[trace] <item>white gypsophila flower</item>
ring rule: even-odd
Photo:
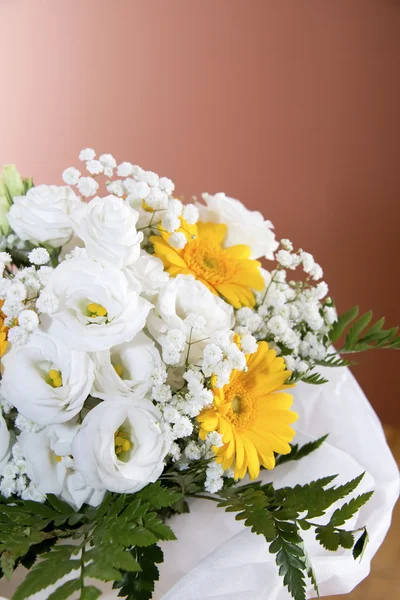
[[[314,266],[315,266],[315,262],[314,257],[309,253],[301,250],[300,255],[300,259],[303,266],[303,270],[307,273],[310,273]]]
[[[323,271],[320,265],[316,263],[310,272],[311,277],[316,281],[322,278],[323,276]]]
[[[285,238],[280,240],[280,245],[282,248],[283,249],[288,251],[291,252],[293,251],[293,246],[292,242],[288,239]]]
[[[91,177],[80,177],[78,184],[78,189],[81,194],[85,197],[89,197],[94,196],[97,192],[99,185],[97,181]]]
[[[184,451],[185,456],[190,460],[199,460],[202,456],[202,450],[200,446],[195,442],[191,440],[185,448]]]
[[[143,239],[143,233],[135,231],[138,218],[138,213],[121,199],[113,195],[103,198],[96,197],[90,203],[83,205],[70,215],[75,226],[75,231],[85,244],[87,256],[105,266],[121,268],[131,265],[137,260],[140,254],[140,244]]]
[[[183,206],[182,202],[178,199],[174,198],[170,198],[168,204],[168,212],[173,215],[177,217],[181,216],[183,208]]]
[[[172,393],[171,388],[169,385],[163,384],[161,385],[157,385],[152,388],[152,398],[157,402],[161,404],[164,404],[168,402],[172,399]]]
[[[46,286],[53,271],[54,271],[53,267],[47,266],[42,266],[36,272],[36,276],[38,279],[42,287]]]
[[[287,331],[288,325],[287,321],[281,316],[277,315],[273,317],[268,321],[267,326],[269,330],[273,335],[277,336],[281,336]]]
[[[5,466],[8,461],[10,455],[11,437],[7,427],[7,424],[3,416],[0,413],[0,477],[2,473]]]
[[[104,169],[103,165],[102,164],[99,160],[90,160],[86,162],[86,168],[91,175],[97,175],[102,173]]]
[[[178,421],[175,422],[172,428],[172,432],[175,439],[187,437],[191,435],[193,431],[193,424],[191,420],[187,417],[181,416]]]
[[[247,328],[251,334],[259,330],[263,323],[261,316],[255,312],[255,311],[248,307],[243,307],[236,312],[236,319],[237,323]]]
[[[48,252],[45,248],[35,248],[28,254],[28,258],[31,263],[38,266],[47,264],[50,260],[50,256]]]
[[[181,227],[181,223],[180,219],[173,214],[172,214],[168,212],[167,213],[163,215],[161,221],[163,229],[168,232],[173,232]]]
[[[213,494],[219,491],[223,486],[223,478],[222,476],[224,472],[222,466],[213,461],[207,465],[206,472],[205,490],[210,493]]]
[[[128,179],[124,181],[124,186],[129,195],[127,199],[129,203],[130,202],[137,200],[141,202],[144,200],[146,200],[150,193],[150,187],[147,183],[133,180],[134,179]]]
[[[110,154],[104,154],[100,155],[99,160],[105,168],[113,169],[116,168],[117,164],[115,158]]]
[[[164,383],[166,382],[168,375],[167,371],[164,365],[161,365],[161,366],[154,368],[151,374],[151,379],[152,383],[156,386],[160,386]]]
[[[18,281],[14,281],[11,286],[9,286],[6,292],[6,301],[10,303],[15,302],[19,302],[25,300],[27,296],[27,291],[25,286],[22,282]],[[4,308],[3,311],[4,313]]]
[[[19,413],[16,418],[14,423],[16,428],[21,432],[23,431],[36,432],[34,433],[41,431],[43,428],[43,426],[36,423],[30,419],[27,418],[23,415]]]
[[[156,211],[163,210],[167,210],[169,202],[168,195],[157,187],[150,188],[150,192],[146,198],[146,204],[151,208]]]
[[[11,280],[7,278],[0,278],[0,299],[4,299],[8,290],[12,284]]]
[[[193,313],[189,313],[189,314],[185,319],[185,324],[190,328],[195,330],[199,332],[203,331],[206,325],[206,321],[204,317],[204,316],[197,314]]]
[[[53,292],[44,290],[40,294],[35,304],[38,311],[44,314],[51,315],[58,311],[59,305],[59,301]]]
[[[116,395],[124,398],[141,397],[151,390],[153,383],[151,376],[155,369],[161,366],[161,358],[154,342],[141,330],[132,340],[100,352],[95,352],[91,356],[95,366],[95,378],[92,390],[93,396],[103,399]]]
[[[18,316],[18,324],[24,329],[28,332],[32,332],[38,327],[39,323],[39,319],[37,313],[29,309],[24,309]]]
[[[91,389],[94,379],[94,364],[86,353],[71,350],[59,339],[39,330],[32,334],[23,346],[18,347],[13,344],[11,350],[2,357],[4,368],[2,383],[2,393],[6,400],[15,407],[24,416],[41,425],[66,422],[75,416],[81,409]]]
[[[183,249],[187,243],[187,239],[184,233],[178,231],[178,232],[175,231],[169,236],[168,241],[169,245],[174,248],[177,249]]]
[[[277,252],[275,257],[278,263],[282,266],[287,269],[292,269],[296,268],[297,264],[296,256],[292,254],[288,251],[283,249]]]
[[[8,220],[11,227],[21,240],[29,241],[36,245],[46,244],[52,247],[59,247],[66,243],[72,236],[73,231],[70,216],[71,211],[81,202],[68,186],[55,186],[39,185],[28,190],[26,196],[16,196],[8,214]]]
[[[169,423],[174,423],[178,422],[181,418],[181,414],[180,413],[175,407],[168,405],[163,408],[163,418]]]
[[[206,442],[211,446],[220,447],[222,447],[224,444],[222,435],[216,431],[214,431],[207,434]]]
[[[229,347],[226,354],[228,360],[233,369],[243,371],[246,367],[246,359],[245,355],[238,347],[234,342]]]
[[[113,181],[107,182],[106,186],[109,193],[121,198],[125,195],[125,191],[123,183],[121,180],[117,180]]]
[[[7,252],[0,252],[0,263],[6,264],[10,264],[12,262],[12,258],[10,254]]]
[[[137,178],[139,181],[143,181],[147,183],[150,187],[155,187],[159,185],[159,176],[155,173],[151,171],[147,171],[141,170],[141,172],[137,174]]]
[[[265,219],[259,211],[250,211],[238,200],[228,197],[223,193],[218,193],[214,195],[206,194],[201,195],[206,204],[195,203],[199,210],[199,216],[201,221],[227,224],[227,235],[224,241],[224,246],[228,247],[239,244],[244,244],[250,247],[251,251],[251,258],[256,259],[264,256],[272,261],[275,250],[279,247],[272,230],[273,224]]]
[[[337,313],[335,308],[331,306],[325,306],[323,310],[324,310],[324,314],[325,320],[328,325],[332,325],[333,323],[337,321]]]
[[[245,354],[252,354],[256,352],[258,348],[256,338],[250,334],[245,334],[245,335],[241,337],[241,342],[240,340],[241,348]]]
[[[117,172],[118,176],[123,177],[128,177],[132,175],[133,171],[133,165],[129,162],[124,162],[119,165],[118,164]]]
[[[138,400],[117,398],[102,402],[88,413],[73,441],[72,452],[76,467],[89,485],[96,489],[105,489],[118,493],[134,493],[158,479],[164,469],[164,460],[169,450],[169,446],[158,424],[161,419],[161,414],[151,401],[144,398]],[[122,433],[123,444],[121,453],[115,453],[116,441],[119,433]]]
[[[169,457],[170,455],[173,462],[177,462],[181,457],[181,449],[179,445],[175,442],[172,442],[169,452]]]
[[[82,149],[79,155],[79,159],[82,161],[85,161],[94,159],[96,155],[94,150],[90,148]]]
[[[73,349],[95,352],[132,340],[137,333],[142,330],[152,305],[132,289],[123,273],[113,268],[106,268],[87,258],[73,258],[59,264],[53,273],[45,290],[54,293],[60,304],[59,311],[52,316],[46,326],[50,333],[58,337]]]
[[[161,190],[165,191],[168,195],[172,194],[175,188],[174,184],[169,178],[165,177],[161,177],[159,180],[158,184]]]
[[[196,224],[199,219],[199,211],[197,207],[193,204],[187,204],[183,209],[183,217],[186,222],[191,225]]]
[[[19,348],[24,346],[27,342],[29,338],[29,333],[21,326],[18,325],[11,328],[8,332],[7,336],[8,340],[15,348]],[[4,364],[4,356],[2,361]],[[3,379],[2,384],[4,387]]]
[[[62,174],[62,178],[64,182],[68,185],[76,185],[81,175],[80,171],[74,167],[70,167],[70,168],[65,169],[63,173]]]
[[[172,329],[178,329],[183,333],[187,342],[191,333],[191,344],[188,350],[188,363],[194,363],[201,358],[203,349],[207,343],[207,337],[218,332],[227,332],[232,329],[234,320],[233,309],[223,300],[214,294],[200,282],[190,275],[179,275],[169,280],[161,290],[154,311],[149,316],[147,323],[150,334],[166,350],[170,350],[170,345],[167,341],[168,332]],[[186,317],[194,313],[204,318],[205,324],[202,331],[193,330],[186,322]]]

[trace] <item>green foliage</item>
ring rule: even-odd
[[[345,335],[344,342],[338,353],[351,353],[360,352],[375,348],[389,348],[396,349],[400,348],[400,336],[397,335],[398,331],[397,327],[385,330],[383,327],[385,321],[384,317],[380,319],[372,325],[370,325],[373,315],[371,310],[359,317],[359,310],[358,306],[354,306],[353,308],[338,317],[338,321],[333,326],[330,333],[330,341],[333,343],[339,341]]]
[[[306,579],[310,579],[318,594],[318,587],[312,567],[306,552],[301,534],[302,530],[314,529],[316,538],[321,545],[328,550],[335,551],[340,547],[350,549],[354,547],[353,553],[355,557],[359,557],[367,539],[363,536],[354,544],[354,532],[339,527],[349,520],[371,497],[371,492],[365,493],[350,500],[334,511],[329,521],[315,524],[312,519],[325,516],[327,510],[334,504],[349,495],[356,489],[363,477],[362,474],[344,485],[329,485],[336,479],[335,475],[322,478],[305,485],[275,489],[272,484],[263,485],[256,483],[241,487],[232,487],[219,493],[220,499],[219,505],[228,511],[237,512],[236,519],[241,520],[255,533],[263,535],[270,544],[269,551],[276,555],[276,561],[284,585],[295,600],[306,600]],[[304,452],[309,453],[324,441],[326,437],[296,450],[297,454]]]
[[[107,494],[98,509],[85,505],[78,513],[68,504],[50,494],[44,504],[12,498],[0,498],[0,563],[4,576],[11,577],[13,570],[21,563],[30,568],[29,572],[13,596],[13,600],[22,600],[56,582],[64,576],[76,571],[75,577],[58,588],[49,596],[51,600],[63,600],[80,590],[80,598],[95,600],[101,593],[96,587],[85,585],[87,578],[120,583],[120,595],[137,600],[150,600],[158,574],[156,562],[162,562],[162,553],[156,544],[161,540],[175,540],[173,532],[164,522],[160,509],[165,510],[182,499],[182,493],[166,488],[158,482],[147,487],[138,493],[130,496]],[[77,544],[65,542],[72,538]]]
[[[276,459],[276,466],[280,465],[287,462],[295,460],[296,461],[301,459],[307,456],[320,447],[327,439],[328,435],[325,435],[312,442],[309,442],[300,447],[296,444],[291,445],[292,450],[289,454],[285,455],[279,455]]]

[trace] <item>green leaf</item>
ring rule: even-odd
[[[168,526],[158,517],[156,513],[150,513],[144,517],[144,524],[146,528],[156,535],[158,539],[163,541],[170,540],[177,540],[175,535],[169,526]]]
[[[361,560],[364,553],[369,540],[368,534],[366,529],[364,529],[364,531],[355,544],[353,550],[353,557],[356,561],[360,556],[360,560]]]
[[[69,598],[74,592],[80,589],[81,584],[79,579],[73,579],[75,580],[70,580],[64,583],[59,587],[55,591],[49,595],[47,600],[65,600]]]
[[[159,580],[159,573],[157,565],[163,562],[163,554],[161,550],[157,545],[153,545],[146,548],[142,548],[135,550],[135,557],[142,569],[141,573],[124,573],[122,578],[114,583],[113,588],[120,588],[119,596],[123,596],[128,600],[151,600],[153,596],[155,581]]]
[[[47,496],[47,500],[56,511],[63,514],[67,515],[71,515],[75,513],[75,512],[72,506],[63,501],[58,498],[53,494],[48,494]]]
[[[330,334],[330,339],[332,343],[338,341],[343,334],[347,326],[358,316],[359,310],[358,306],[355,306],[349,310],[341,315],[338,316],[338,320],[333,324]]]
[[[104,547],[96,548],[92,557],[94,561],[98,560],[101,562],[106,561],[118,570],[131,571],[140,571],[141,569],[139,564],[130,552],[122,547],[114,544],[109,544]]]
[[[312,372],[314,373],[304,375],[300,377],[300,380],[306,383],[314,385],[322,385],[328,383],[328,379],[327,379],[320,374],[316,372]]]
[[[346,337],[345,344],[345,348],[352,348],[353,346],[359,338],[361,334],[370,322],[372,318],[372,311],[369,311],[360,317],[351,328],[348,333]]]
[[[7,580],[11,580],[14,571],[15,565],[15,560],[11,552],[6,550],[2,552],[0,562],[1,570],[3,571],[4,575]]]
[[[304,552],[301,546],[286,542],[279,534],[274,543],[277,550],[276,557],[276,563],[279,568],[279,573],[283,578],[284,585],[295,600],[306,600],[306,589],[305,576],[306,566],[304,558]]]
[[[373,491],[362,494],[355,498],[344,504],[334,512],[330,520],[330,525],[337,527],[344,524],[347,520],[351,519],[356,512],[365,504],[367,503],[373,494]]]
[[[120,571],[116,569],[108,563],[108,558],[105,557],[104,560],[99,560],[90,564],[85,567],[85,577],[90,577],[104,581],[114,581],[120,579],[121,575]],[[108,549],[104,549],[106,553]]]
[[[82,591],[80,598],[80,600],[97,600],[102,594],[101,590],[100,590],[94,586],[86,586]]]
[[[276,460],[276,466],[294,460],[299,460],[310,454],[316,450],[327,440],[328,434],[327,434],[314,441],[307,443],[300,447],[296,444],[291,446],[292,450],[289,454],[285,455],[279,455]]]
[[[79,568],[79,561],[75,560],[43,560],[35,565],[28,573],[13,595],[12,600],[23,600],[54,583],[72,571]]]
[[[166,508],[172,506],[183,498],[183,494],[174,490],[169,489],[161,484],[160,481],[147,486],[136,495],[138,497],[142,500],[149,503],[153,508],[157,509]]]
[[[333,526],[325,526],[316,528],[316,538],[323,547],[328,550],[333,551],[337,551],[340,545],[340,533],[334,530]]]

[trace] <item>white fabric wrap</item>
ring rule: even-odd
[[[290,462],[277,468],[272,472],[263,472],[263,480],[274,482],[276,487],[306,483],[325,475],[340,473],[337,483],[344,483],[366,470],[366,474],[356,493],[375,489],[373,497],[348,524],[352,529],[367,524],[370,541],[362,561],[354,561],[350,551],[331,553],[324,550],[313,538],[312,532],[302,532],[319,584],[321,596],[349,593],[369,573],[371,560],[380,546],[390,525],[392,512],[399,493],[399,476],[398,469],[389,449],[379,420],[353,376],[347,369],[320,369],[331,380],[323,386],[300,384],[292,391],[295,397],[294,409],[299,413],[296,442],[301,444],[329,433],[329,438],[319,450],[299,462]],[[226,513],[210,501],[193,499],[190,503],[191,513],[172,518],[170,523],[178,539],[163,544],[165,561],[160,567],[160,578],[152,600],[290,600],[290,595],[283,587],[274,560],[263,538],[254,534],[234,519],[234,513]],[[117,599],[117,592],[103,584],[103,600]],[[45,600],[53,587],[32,596],[32,600]],[[310,585],[307,592],[308,599],[316,596]]]

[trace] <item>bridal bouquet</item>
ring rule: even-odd
[[[383,318],[373,324],[370,312],[359,317],[357,306],[339,317],[320,268],[310,253],[295,249],[287,238],[276,242],[271,223],[225,194],[205,195],[185,205],[175,194],[173,181],[125,161],[118,165],[110,153],[97,157],[92,149],[84,149],[79,155],[85,174],[73,166],[63,171],[64,186],[34,185],[32,180],[21,178],[14,166],[5,166],[0,179],[0,342],[1,364],[0,401],[0,576],[10,579],[19,564],[30,570],[12,598],[21,600],[61,580],[48,599],[59,600],[74,597],[91,600],[101,595],[93,580],[110,581],[121,596],[132,600],[150,600],[163,556],[158,542],[175,539],[167,517],[188,510],[187,497],[208,498],[224,510],[234,512],[254,533],[264,536],[275,558],[283,584],[295,600],[304,600],[306,583],[310,578],[318,594],[318,586],[301,532],[311,530],[321,545],[328,550],[351,549],[355,559],[361,556],[368,541],[367,528],[352,530],[345,525],[374,492],[355,493],[363,474],[341,486],[327,467],[326,477],[282,489],[257,481],[261,469],[269,470],[284,462],[302,460],[321,446],[326,436],[303,446],[293,443],[297,416],[290,389],[300,380],[318,386],[327,382],[318,372],[318,366],[342,367],[351,364],[346,355],[374,348],[400,348],[396,329],[385,330]]]

